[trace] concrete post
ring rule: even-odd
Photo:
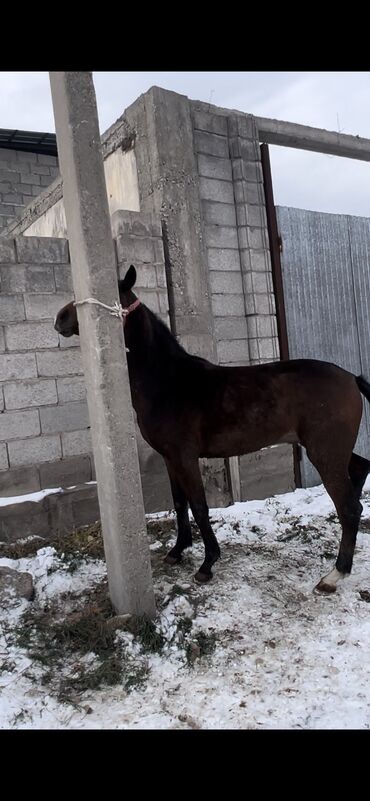
[[[110,595],[117,613],[155,616],[155,606],[135,433],[122,324],[105,309],[86,304],[78,308],[81,347],[91,428]],[[50,72],[50,78],[60,163],[64,187],[64,200],[71,255],[73,285],[76,299],[95,298],[110,305],[119,300],[116,267],[103,165],[95,94],[92,76],[90,72]]]

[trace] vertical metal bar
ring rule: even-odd
[[[276,308],[278,335],[281,359],[285,360],[289,359],[289,349],[284,298],[284,293],[280,255],[281,249],[281,241],[279,237],[273,191],[271,169],[268,144],[264,143],[260,145],[265,198],[269,241],[272,270],[272,276]],[[293,445],[294,476],[296,487],[301,487],[302,485],[300,466],[300,449],[299,445]]]

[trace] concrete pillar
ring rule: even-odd
[[[78,308],[81,347],[91,428],[110,595],[117,613],[155,616],[155,606],[135,433],[122,324],[106,310],[96,306],[86,304]],[[91,72],[50,72],[50,78],[60,163],[64,187],[64,201],[71,254],[72,274],[75,296],[79,300],[92,297],[110,305],[119,300],[115,259],[101,150],[95,94]]]

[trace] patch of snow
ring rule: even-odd
[[[41,500],[48,495],[58,493],[63,491],[61,486],[56,488],[50,488],[39,491],[33,493],[16,496],[0,498],[0,507],[15,504],[23,503],[27,501],[36,502]]]
[[[222,551],[222,558],[214,567],[214,580],[206,585],[197,585],[192,578],[203,558],[203,545],[198,537],[191,551],[185,552],[182,564],[171,568],[163,562],[158,531],[151,546],[158,610],[157,626],[164,638],[163,652],[145,655],[130,631],[118,631],[116,642],[124,644],[130,658],[146,665],[147,679],[143,686],[129,692],[121,685],[83,692],[77,704],[60,703],[41,682],[41,670],[26,651],[13,643],[8,633],[33,605],[23,601],[3,611],[0,627],[0,728],[131,729],[370,729],[370,689],[368,655],[370,648],[370,605],[359,593],[370,588],[370,483],[368,479],[362,501],[364,509],[351,575],[339,584],[334,596],[315,595],[312,588],[334,565],[341,533],[333,505],[322,486],[210,511],[212,523]],[[72,574],[52,547],[44,547],[32,558],[0,559],[0,563],[30,572],[35,582],[37,604],[61,599],[61,611],[74,608],[75,598],[105,579],[105,562],[86,558]],[[200,639],[215,646],[189,664],[183,642],[193,644],[194,654]],[[175,519],[173,514],[149,515],[149,519]],[[90,653],[83,658],[87,664],[94,659]]]

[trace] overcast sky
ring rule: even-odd
[[[94,72],[94,79],[97,96],[101,132],[105,131],[139,95],[155,85],[182,93],[192,98],[258,115],[299,123],[370,138],[370,72]],[[270,147],[274,186],[275,203],[328,212],[352,214],[370,217],[370,163],[279,147]],[[0,127],[55,132],[48,72],[0,72]]]

